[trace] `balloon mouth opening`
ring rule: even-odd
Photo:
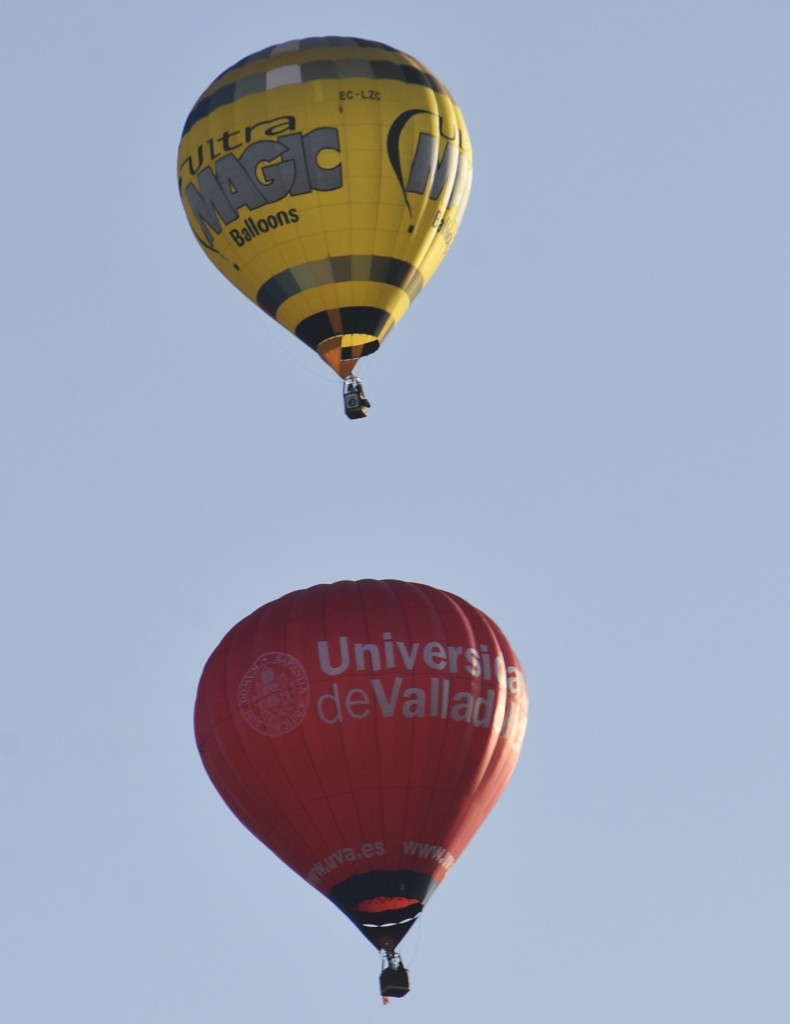
[[[394,951],[401,940],[422,913],[424,906],[419,900],[394,900],[383,897],[361,903],[348,915],[369,941],[380,950]]]
[[[326,339],[317,345],[317,352],[326,363],[340,376],[345,379],[352,373],[358,360],[372,354],[380,348],[380,340],[375,336],[368,334],[341,334]]]
[[[367,913],[379,913],[387,911],[396,911],[403,910],[409,907],[416,907],[420,906],[420,900],[401,897],[391,897],[381,896],[364,900],[357,904],[353,909],[358,912]]]

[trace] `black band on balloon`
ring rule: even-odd
[[[324,341],[330,338],[353,334],[371,335],[375,339],[360,346],[353,346],[358,356],[366,356],[380,348],[380,342],[376,339],[384,333],[391,318],[389,312],[373,307],[353,306],[322,312],[308,317],[299,324],[294,332],[297,337],[314,350]]]
[[[219,108],[246,96],[269,91],[282,85],[351,78],[395,81],[418,85],[439,94],[447,94],[446,86],[426,69],[391,47],[363,39],[328,37],[302,40],[292,49],[281,46],[268,48],[251,55],[229,68],[220,76],[194,107],[186,121],[182,134],[186,134],[194,125]],[[300,54],[323,50],[327,55],[312,60]],[[233,73],[234,81],[222,81],[228,73]],[[264,64],[264,70],[255,70],[259,64]],[[274,59],[278,66],[270,67]]]
[[[411,302],[423,287],[424,281],[421,272],[408,262],[390,257],[373,254],[361,254],[331,257],[308,262],[284,271],[267,280],[259,289],[256,298],[258,306],[275,319],[279,307],[290,298],[309,289],[324,285],[355,281],[360,282],[370,281],[389,285],[405,292]]]

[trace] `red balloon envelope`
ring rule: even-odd
[[[523,740],[527,718],[527,692],[519,661],[497,624],[465,600],[426,585],[389,580],[360,580],[318,585],[266,604],[232,628],[211,656],[200,680],[195,713],[196,738],[204,766],[223,799],[246,827],[292,869],[333,901],[379,950],[394,950],[498,799],[513,772]]]

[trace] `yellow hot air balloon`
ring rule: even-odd
[[[420,62],[389,46],[357,38],[325,37],[297,40],[264,49],[240,61],[217,78],[197,101],[186,121],[178,154],[180,193],[193,233],[215,266],[248,297],[324,359],[348,385],[358,359],[374,352],[437,268],[453,240],[468,199],[472,175],[471,146],[462,114],[446,88]]]

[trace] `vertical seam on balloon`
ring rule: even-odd
[[[489,733],[486,739],[485,745],[476,750],[476,735],[470,733],[467,756],[474,750],[476,756],[472,771],[462,775],[466,796],[465,805],[456,816],[452,832],[448,832],[448,842],[453,844],[455,856],[459,856],[481,824],[482,819],[479,813],[474,815],[468,837],[464,830],[464,823],[468,820],[473,808],[479,806],[478,793],[492,756],[497,748],[497,742],[491,743]],[[489,621],[484,614],[464,600],[453,595],[447,595],[467,623],[475,647],[478,651],[484,640],[490,648],[492,632],[489,627]],[[481,673],[478,696],[482,696],[484,680]],[[489,659],[493,653],[489,648]]]
[[[440,830],[440,835],[435,835],[437,827],[431,828],[430,822],[435,816],[435,805],[437,801],[454,802],[458,797],[455,789],[446,790],[440,789],[438,785],[429,789],[429,798],[424,802],[420,836],[411,838],[420,838],[429,843],[436,839],[444,840],[444,833]],[[450,632],[447,627],[445,610],[436,607],[438,597],[445,602],[449,596],[445,591],[423,585],[419,588],[421,604],[431,609],[432,620],[441,632],[441,641],[446,646]],[[445,760],[450,732],[448,721],[442,733],[441,744],[436,761],[441,776],[441,768]],[[433,875],[439,865],[435,865],[430,872]]]
[[[351,770],[348,754],[349,740],[353,746],[353,740],[346,732],[346,717],[339,723],[338,734],[345,770],[348,786],[347,795],[351,796],[356,818],[357,836],[361,837],[363,833],[362,825],[356,793],[355,782]],[[357,585],[357,596],[358,594],[358,583]],[[344,794],[336,794],[341,796]]]
[[[210,720],[210,729],[209,738],[216,750],[217,759],[221,758],[224,768],[231,768],[234,793],[230,799],[219,787],[214,780],[214,775],[207,770],[208,775],[221,797],[236,815],[242,820],[237,811],[246,801],[247,793],[245,784],[225,754],[225,746],[218,735],[217,726],[225,722],[232,722],[233,716],[230,706],[229,694],[227,685],[222,685],[220,692],[224,714],[219,722],[214,714],[206,713]],[[230,656],[229,643],[219,652],[215,651],[207,663],[204,674],[209,670],[213,673],[213,661],[222,661],[222,678],[227,679],[227,665]],[[208,697],[203,695],[202,689],[199,685],[197,704],[201,704],[208,701]]]
[[[338,837],[343,837],[343,828],[335,813],[335,809],[332,805],[332,795],[327,790],[325,783],[326,772],[321,770],[321,766],[316,761],[313,755],[313,751],[306,739],[303,737],[305,748],[317,779],[326,809]],[[304,811],[310,818],[317,834],[321,835],[327,851],[331,849],[334,844],[319,825],[314,816],[316,801],[311,801],[302,805]],[[315,593],[320,589],[321,593],[321,621],[325,631],[326,628],[326,608],[329,592],[329,585],[322,584],[309,590]]]
[[[222,674],[223,684],[221,691],[227,716],[226,720],[235,738],[234,751],[241,752],[248,769],[246,777],[251,777],[260,782],[269,802],[277,806],[282,817],[282,807],[274,792],[261,777],[244,741],[244,734],[239,731],[240,717],[237,712],[237,698],[238,680],[231,676],[228,666],[231,660],[249,641],[235,633],[222,647]],[[240,775],[235,766],[236,756],[228,758],[225,747],[214,727],[213,736],[223,760],[223,772],[228,771],[233,779],[237,796],[231,802],[220,792],[242,822],[250,819],[250,814],[239,815],[236,808],[254,808],[257,802],[253,797],[244,776]],[[257,809],[251,819],[258,821],[260,816]]]
[[[287,612],[283,622],[283,648],[287,653],[293,649],[290,635],[292,631],[292,617],[294,606],[300,598],[306,599],[310,589],[295,592],[291,594]],[[301,800],[294,805],[294,809],[298,809],[309,821],[315,835],[321,835],[321,831],[313,817],[309,812],[309,801]],[[306,758],[310,765],[315,768],[312,754],[300,728],[299,735]],[[285,764],[276,747],[273,749],[278,763],[283,771],[287,773],[293,770],[293,764]],[[306,867],[309,871],[309,859],[311,843],[305,839],[305,845],[308,855],[306,862]],[[293,822],[291,813],[288,817],[289,823],[296,831],[300,831]],[[313,698],[312,689],[312,680],[309,680],[311,703]]]
[[[385,832],[385,818],[384,814],[383,801],[379,801],[378,810],[378,819],[376,822],[377,836],[383,837]],[[381,750],[379,715],[373,715],[374,727],[374,738],[375,750]],[[384,782],[382,768],[379,758],[374,760],[379,792],[383,792]]]
[[[431,622],[421,634],[442,642],[446,640],[447,630],[441,616],[435,606],[435,595],[442,593],[429,585],[412,583],[408,585],[410,589],[411,601],[410,606],[413,612],[415,597],[419,605],[421,620]],[[429,761],[423,754],[420,769],[420,785],[410,786],[410,790],[422,793],[421,812],[414,817],[416,835],[404,836],[405,839],[432,842],[428,824],[431,808],[440,791],[435,784],[435,775],[431,778],[427,778]],[[446,728],[441,733],[441,741],[435,762],[437,767],[441,766],[444,754],[448,732]],[[433,876],[434,868],[427,872]],[[414,862],[412,858],[411,864],[414,870]],[[424,866],[421,870],[427,870]]]
[[[263,646],[270,649],[271,645],[264,637],[264,633],[271,628],[266,616],[261,614],[260,608],[255,614],[253,634],[248,641],[252,655]],[[267,737],[280,771],[281,776],[287,780],[291,798],[289,802],[292,807],[300,806],[300,799],[298,791],[292,782],[288,766],[284,764],[276,745]],[[286,824],[289,831],[297,834],[305,851],[309,850],[310,842],[304,832],[293,822],[291,812],[287,812],[282,802],[277,800],[278,822]],[[287,626],[298,591],[285,596],[288,601],[287,609],[283,610],[283,622],[281,628],[285,639],[287,635]],[[281,848],[292,852],[293,860],[299,851],[293,847],[291,839],[285,840],[278,829],[277,836]],[[271,787],[267,785],[266,777],[256,770],[255,775],[266,792],[271,793]],[[290,863],[275,850],[273,851],[286,863]],[[247,754],[246,745],[239,743],[243,750]],[[267,823],[269,828],[274,832],[273,824]],[[287,639],[283,646],[288,651]],[[238,685],[237,681],[234,685],[234,694]]]
[[[456,836],[456,856],[461,854],[473,837],[502,792],[515,766],[515,758],[508,756],[507,743],[500,728],[499,734],[482,750],[474,775],[469,777],[469,781],[475,780],[475,786],[470,792],[465,815],[458,822],[451,840]],[[453,601],[461,606],[470,622],[474,621],[473,634],[478,644],[484,637],[488,646],[492,667],[495,646],[507,660],[509,645],[495,621],[463,599],[450,595]],[[509,697],[506,689],[505,698],[506,708]],[[487,756],[483,759],[483,755],[487,750]]]
[[[520,753],[520,745],[513,744],[510,732],[512,723],[509,727],[509,735],[506,737],[501,726],[494,752],[492,754],[493,771],[482,780],[489,787],[489,795],[480,808],[481,818],[485,818],[499,799],[515,769]],[[523,674],[518,657],[500,627],[493,620],[488,619],[504,653],[511,655],[513,664],[517,665],[523,683]],[[514,712],[508,710],[511,700],[510,692],[506,685],[505,714],[502,725],[504,726]],[[523,695],[526,702],[523,708],[519,707],[519,719],[526,718],[528,701],[526,685],[523,684]],[[517,703],[521,704],[521,692]],[[510,743],[512,750],[507,749]],[[506,664],[510,662],[506,657]]]
[[[481,804],[481,790],[487,785],[492,768],[494,772],[502,749],[500,745],[501,733],[495,737],[489,733],[485,747],[480,752],[480,758],[474,775],[470,777],[470,783],[474,780],[474,788],[470,790],[470,811],[472,806],[477,807],[477,815],[472,820],[473,828],[468,838],[464,835],[463,822],[457,834],[463,838],[459,848],[463,848],[482,822],[483,817],[480,812]],[[487,616],[476,610],[476,637],[478,641],[484,636],[489,649],[489,654],[493,666],[494,648],[501,649],[497,633],[493,628],[493,624]],[[498,690],[498,681],[495,677],[494,681]]]
[[[421,270],[422,266],[432,257],[437,246],[444,244],[440,231],[434,229],[433,234],[427,237],[426,244],[420,257],[414,261],[416,267]],[[452,99],[448,93],[447,98],[449,107],[453,117],[454,134],[460,134],[460,126],[458,122],[457,109]],[[442,115],[436,93],[432,93],[431,97],[434,106],[432,111],[441,125]],[[429,185],[423,197],[423,204],[420,211],[420,216],[423,216],[430,203],[434,201],[430,199],[431,186]],[[435,174],[442,156],[441,149],[441,133],[439,139],[439,149],[437,153],[437,166],[434,170]],[[456,175],[461,162],[460,151],[459,150],[459,160],[456,170]],[[449,193],[451,195],[455,185],[455,177]]]
[[[452,209],[456,210],[455,220],[457,225],[463,215],[468,199],[471,186],[471,153],[466,158],[460,148],[461,131],[460,113],[451,97],[447,97],[452,108],[456,129],[459,135],[459,146],[458,161],[455,174],[448,192],[447,210]],[[435,250],[446,244],[440,231],[436,231],[427,248],[419,266],[434,257]],[[455,195],[460,175],[465,171],[464,159],[467,161],[468,168],[460,198],[453,207],[449,204]],[[444,255],[440,250],[439,263]],[[445,246],[447,250],[450,246],[451,242]]]
[[[409,617],[406,613],[399,593],[400,585],[395,586],[395,581],[388,579],[381,582],[386,586],[392,604],[398,608],[405,643],[411,648],[413,640],[412,624]],[[409,802],[412,790],[409,768],[404,779],[405,803],[403,808],[402,819],[404,823],[408,822]],[[407,766],[411,765],[414,746],[414,733],[412,729],[408,754],[404,751],[402,763]],[[390,794],[392,800],[399,787],[392,781],[397,778],[397,764],[394,768],[393,777],[387,788]],[[393,853],[393,866],[403,866],[403,849],[402,844],[395,855]],[[402,834],[400,838],[401,844],[404,837]],[[383,788],[386,783],[382,782]]]

